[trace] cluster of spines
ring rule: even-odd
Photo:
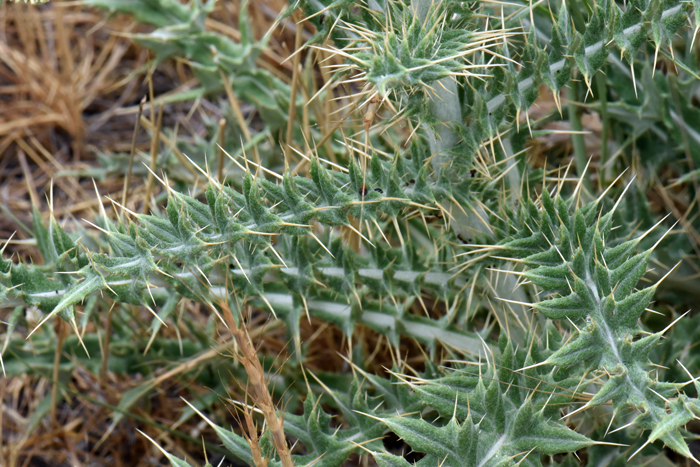
[[[208,304],[233,292],[242,298],[262,301],[274,314],[276,305],[281,305],[298,348],[299,319],[310,312],[337,324],[350,336],[358,320],[389,336],[395,345],[402,333],[434,346],[441,340],[469,350],[478,349],[478,339],[453,327],[454,315],[438,322],[408,312],[413,299],[421,302],[425,291],[454,304],[454,298],[464,289],[465,281],[442,266],[435,267],[425,255],[407,243],[396,249],[377,240],[375,245],[354,227],[367,244],[362,255],[352,252],[337,239],[326,247],[311,229],[311,220],[324,224],[327,232],[335,226],[352,226],[348,216],[363,219],[368,229],[386,223],[382,218],[396,218],[406,209],[423,209],[438,205],[422,169],[400,160],[390,164],[374,156],[366,176],[352,163],[348,173],[326,171],[318,160],[311,161],[311,178],[283,176],[280,185],[246,174],[242,194],[212,180],[206,192],[207,204],[171,190],[165,216],[130,213],[134,221],[118,227],[104,217],[97,227],[104,232],[102,252],[91,252],[73,241],[52,217],[48,230],[35,212],[35,232],[47,267],[14,265],[3,259],[3,280],[0,288],[7,304],[15,298],[48,312],[44,322],[57,313],[75,323],[73,306],[99,291],[120,302],[149,306],[162,305],[175,293]],[[279,237],[274,245],[271,236]]]
[[[277,245],[290,262],[281,268],[262,252],[268,238],[255,230],[256,242],[245,242],[238,236],[241,228],[231,228],[231,205],[219,202],[220,196],[227,191],[212,184],[207,193],[209,206],[174,192],[166,210],[169,218],[142,215],[126,230],[104,224],[112,254],[83,253],[52,218],[48,229],[34,222],[43,255],[60,270],[83,276],[81,281],[64,274],[51,279],[41,267],[14,266],[3,260],[4,294],[20,295],[29,304],[39,305],[74,322],[71,307],[99,289],[113,293],[119,301],[143,304],[155,299],[149,283],[154,273],[161,273],[165,282],[182,294],[208,303],[214,284],[208,283],[219,262],[240,267],[230,286],[243,296],[266,297],[262,279],[273,269],[279,269],[282,282],[290,289],[314,296],[314,283],[321,277],[352,302],[353,277],[366,278],[368,288],[380,296],[395,293],[406,298],[433,282],[438,293],[454,292],[454,281],[447,274],[419,269],[421,264],[411,264],[411,271],[383,271],[383,266],[392,262],[381,249],[374,249],[375,260],[356,260],[336,242],[325,260],[315,261],[309,251],[311,244],[308,235],[288,235]],[[654,294],[654,286],[634,293],[634,287],[645,272],[650,251],[634,254],[639,238],[609,247],[614,209],[602,215],[600,200],[574,210],[572,197],[568,203],[543,191],[539,206],[527,199],[514,222],[506,224],[512,231],[498,233],[506,239],[498,247],[499,256],[508,255],[529,267],[523,276],[542,290],[544,299],[532,306],[552,320],[569,320],[578,331],[566,344],[541,360],[529,360],[529,364],[550,364],[570,369],[582,364],[586,371],[605,371],[611,376],[584,408],[612,401],[615,411],[631,406],[643,412],[635,422],[652,431],[649,440],[661,439],[679,452],[690,454],[677,428],[695,416],[697,402],[682,395],[673,399],[680,386],[650,379],[648,354],[663,333],[640,337],[639,318]],[[253,206],[236,222],[255,223],[268,234],[279,220],[255,194],[251,177],[245,183],[248,196],[231,191],[228,197]],[[326,195],[316,194],[327,201],[338,201],[339,193],[326,186]],[[294,306],[310,308],[304,297]],[[235,261],[216,259],[235,254]],[[232,238],[222,238],[226,229]],[[414,281],[422,276],[419,288]]]
[[[639,323],[641,315],[647,310],[657,286],[635,290],[646,269],[653,248],[639,253],[635,251],[642,236],[617,244],[610,238],[615,207],[605,213],[601,198],[580,208],[574,208],[575,196],[565,203],[559,195],[553,198],[544,190],[538,206],[528,198],[517,216],[519,228],[496,248],[499,254],[515,259],[527,268],[520,275],[539,289],[540,302],[531,304],[533,308],[553,320],[561,320],[571,323],[573,336],[563,346],[538,364],[581,369],[585,374],[593,372],[607,375],[598,391],[580,410],[612,402],[615,418],[624,408],[639,411],[633,422],[645,429],[651,430],[648,443],[660,439],[676,451],[692,457],[679,431],[680,427],[699,413],[697,402],[679,392],[684,384],[660,382],[651,376],[652,366],[648,356],[666,330],[651,334],[645,333]]]
[[[484,52],[484,47],[476,47],[483,57],[483,74],[478,74],[478,63],[468,67],[478,79],[469,79],[461,98],[462,112],[466,125],[435,121],[425,109],[406,113],[436,127],[448,125],[463,138],[460,146],[452,151],[455,155],[466,154],[468,159],[481,148],[483,142],[499,135],[502,124],[511,122],[514,115],[526,114],[539,95],[538,88],[543,83],[550,88],[557,102],[561,89],[569,83],[577,68],[588,85],[596,73],[604,66],[613,47],[617,46],[628,63],[632,63],[635,54],[646,41],[652,40],[657,50],[669,44],[672,38],[687,21],[691,7],[699,17],[700,3],[677,0],[634,0],[627,3],[624,11],[613,1],[596,2],[583,34],[574,29],[566,4],[562,3],[553,24],[551,41],[544,46],[534,25],[524,36],[525,43],[520,51],[520,65],[516,66],[510,56],[507,38],[514,30],[505,28],[510,24],[499,25],[504,29],[493,33],[492,51]],[[487,41],[474,32],[466,33],[463,22],[472,13],[465,10],[461,2],[439,1],[426,16],[425,25],[416,20],[414,2],[386,2],[380,10],[352,18],[363,26],[351,30],[345,39],[354,39],[347,52],[341,52],[380,93],[389,95],[391,90],[400,90],[410,95],[440,84],[442,78],[464,74],[465,63],[459,53],[442,60],[438,52],[433,51],[434,57],[417,60],[414,54],[432,50],[429,46],[410,54],[405,52],[407,45],[430,39],[432,46],[440,49],[443,38],[448,56],[452,49],[450,45],[455,40],[462,54],[476,43]],[[349,13],[348,2],[334,2],[323,8],[323,14],[346,18]],[[400,97],[399,108],[413,102],[422,107],[425,98],[406,100]],[[405,39],[399,42],[394,31],[405,31]],[[308,15],[314,17],[314,7],[305,3]],[[329,18],[326,24],[336,24]],[[502,41],[503,47],[495,47]],[[493,20],[498,24],[500,17]],[[511,21],[517,21],[518,14]]]

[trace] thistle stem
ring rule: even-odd
[[[57,316],[55,319],[55,329],[58,339],[56,351],[54,358],[52,375],[53,383],[51,390],[51,405],[50,412],[51,424],[53,427],[57,426],[57,420],[56,416],[58,397],[58,381],[61,356],[62,356],[64,340],[66,335],[65,328],[62,318]]]
[[[150,169],[147,182],[146,193],[144,200],[143,210],[144,214],[149,212],[152,192],[154,184],[154,175],[156,168],[160,134],[163,115],[163,105],[161,104],[158,109],[158,115],[152,135]]]
[[[569,117],[572,132],[574,132],[571,136],[577,173],[579,177],[583,177],[583,187],[590,193],[592,193],[591,183],[587,176],[583,172],[587,164],[587,157],[584,139],[582,134],[581,111],[580,107],[576,104],[578,92],[578,83],[572,80],[567,88],[567,94]]]
[[[577,104],[579,87],[578,82],[574,80],[573,74],[566,91],[567,95],[569,119],[572,132],[576,132],[571,135],[573,147],[575,163],[578,176],[583,178],[583,187],[592,194],[590,181],[583,172],[587,164],[587,156],[583,134],[581,133],[583,129],[581,119],[581,109]],[[575,0],[568,0],[569,10],[571,12],[575,28],[581,34],[585,33],[586,23],[581,11],[581,5]]]
[[[607,109],[607,87],[605,77],[601,71],[595,77],[597,87],[598,97],[600,104],[600,113],[602,121],[601,144],[600,167],[604,167],[607,161],[608,155],[608,149],[607,145],[608,137],[608,129],[610,124],[609,115]],[[600,182],[602,187],[606,186],[606,181],[605,170],[601,170],[599,176]]]
[[[143,111],[143,107],[146,102],[146,97],[145,95],[139,103],[139,107],[133,133],[128,168],[124,183],[122,198],[121,202],[122,206],[126,206],[127,200],[128,198],[135,154],[136,144],[140,121]]]
[[[224,184],[224,177],[223,173],[224,165],[225,153],[224,155],[225,137],[226,121],[223,117],[219,121],[219,141],[218,164],[218,179],[220,183]]]

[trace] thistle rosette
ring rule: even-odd
[[[366,72],[365,79],[373,84],[382,96],[394,89],[410,93],[420,89],[427,89],[434,82],[447,77],[453,77],[468,74],[469,66],[464,57],[473,54],[485,44],[479,37],[489,35],[485,33],[479,34],[471,19],[472,12],[463,6],[461,2],[446,1],[437,3],[424,17],[411,4],[404,2],[388,2],[384,11],[377,15],[377,24],[382,26],[379,31],[371,34],[358,33],[366,42],[362,45],[366,50],[353,55],[354,61],[362,71]]]
[[[489,53],[499,42],[509,35],[503,31],[480,31],[472,10],[465,2],[450,0],[430,3],[403,0],[395,2],[371,2],[369,8],[364,7],[361,15],[353,13],[347,1],[335,2],[321,9],[319,4],[301,3],[311,19],[318,19],[318,15],[323,15],[326,35],[343,40],[348,46],[333,51],[349,59],[347,66],[339,71],[339,75],[346,75],[353,70],[358,72],[364,81],[371,83],[382,97],[394,91],[409,95],[420,90],[427,92],[441,79],[451,77],[478,76],[472,70],[476,68],[482,69],[487,67],[470,63],[468,58],[480,52]],[[309,42],[310,46],[317,40],[316,36]]]

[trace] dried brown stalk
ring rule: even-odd
[[[124,183],[123,193],[121,202],[122,206],[126,206],[126,204],[128,197],[133,167],[133,163],[135,155],[136,145],[137,138],[141,116],[143,111],[143,107],[146,101],[146,96],[144,96],[139,104],[139,108],[137,117],[134,128],[131,147],[128,169]]]
[[[227,77],[221,71],[220,75],[224,84],[224,88],[240,129],[242,132],[247,143],[251,142],[251,135],[246,121],[244,117],[238,100]],[[259,165],[261,161],[257,147],[257,145],[253,145],[253,152],[255,163]]]
[[[225,137],[226,121],[223,117],[219,122],[219,142],[218,165],[218,179],[220,183],[224,183],[223,169],[224,167],[224,158],[225,156],[223,148],[225,144]]]
[[[283,420],[279,418],[267,384],[262,366],[257,356],[256,350],[244,325],[239,327],[227,303],[221,301],[220,305],[222,309],[224,318],[237,343],[239,351],[238,356],[239,360],[243,365],[250,382],[249,393],[255,404],[262,412],[269,430],[272,435],[273,444],[280,458],[283,467],[295,467],[286,440],[283,428]]]
[[[151,155],[150,168],[147,185],[146,194],[144,201],[143,212],[148,213],[150,206],[152,191],[154,183],[154,175],[156,168],[156,164],[158,152],[163,114],[163,105],[161,104],[158,109],[158,114],[154,130],[152,136]]]
[[[242,410],[246,424],[247,434],[243,433],[250,447],[254,462],[256,467],[268,467],[268,459],[263,457],[256,425],[253,419],[252,414],[253,409],[249,405],[245,404]],[[246,395],[248,392],[247,387],[246,389]]]
[[[293,63],[293,73],[292,82],[290,88],[290,96],[289,113],[287,125],[286,142],[286,146],[291,146],[293,143],[293,130],[296,117],[296,96],[300,72],[299,68],[301,56],[300,51],[302,40],[302,32],[303,28],[301,24],[297,24],[297,28],[295,37],[295,41]],[[295,11],[294,15],[295,19],[298,19],[299,13]],[[288,164],[288,157],[290,157],[285,150],[285,155]]]

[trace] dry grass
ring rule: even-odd
[[[147,72],[150,54],[123,35],[143,28],[124,16],[107,18],[99,11],[76,6],[73,2],[56,1],[42,6],[3,3],[0,7],[0,106],[0,203],[5,214],[0,222],[0,238],[7,238],[17,229],[19,239],[30,237],[20,223],[27,224],[32,199],[43,207],[53,179],[56,215],[77,217],[95,211],[98,203],[90,179],[79,180],[62,174],[93,166],[96,152],[129,152],[139,100],[148,93]],[[176,94],[195,85],[191,73],[182,63],[174,61],[158,65],[151,77],[154,95],[160,97]],[[217,108],[216,102],[200,102],[196,112],[192,112],[192,103],[164,106],[163,128],[180,127],[193,134],[205,132],[199,114]],[[291,82],[289,64],[279,64],[288,53],[288,35],[293,46],[294,32],[289,29],[275,38],[259,64]],[[219,8],[208,22],[210,29],[237,39],[237,6],[227,4]],[[251,10],[255,30],[261,34],[269,28],[284,4],[276,0],[261,4]],[[98,187],[101,194],[117,194],[123,186],[123,179],[116,177],[99,182]],[[136,150],[149,152],[150,133],[141,130]],[[143,184],[137,182],[131,190],[132,199],[138,199]],[[144,116],[150,118],[150,106],[144,108]],[[8,210],[20,218],[13,219]]]
[[[129,152],[139,99],[148,93],[147,70],[150,54],[121,34],[140,28],[127,17],[106,18],[103,13],[68,2],[55,1],[43,6],[4,3],[0,5],[0,228],[0,239],[16,234],[6,253],[40,259],[31,239],[31,206],[33,201],[46,214],[48,194],[52,191],[55,217],[66,223],[95,216],[99,202],[89,177],[74,177],[70,172],[96,166],[97,152]],[[186,406],[181,397],[192,400],[211,391],[191,381],[212,362],[232,362],[226,351],[232,338],[222,333],[219,346],[174,365],[145,358],[151,377],[138,374],[96,374],[79,364],[68,374],[60,374],[61,389],[52,398],[52,370],[48,370],[43,378],[34,374],[0,378],[0,466],[72,466],[95,465],[132,466],[161,465],[163,457],[135,428],[141,429],[174,454],[197,466],[205,463],[201,441],[214,444],[208,445],[209,460],[218,464],[217,439],[196,416],[177,423]],[[193,85],[191,73],[179,62],[160,64],[150,77],[156,97],[178,92]],[[165,106],[163,127],[180,125],[192,134],[202,133],[201,112],[218,107],[215,102],[204,102],[188,119],[192,103]],[[280,65],[290,36],[293,45],[294,32],[287,31],[275,37],[272,47],[264,54],[261,64],[289,82],[291,77],[289,65]],[[145,385],[149,378],[156,389],[141,399],[103,441],[116,407],[128,390]],[[212,30],[237,38],[237,4],[220,7],[207,24]],[[251,10],[255,31],[266,31],[283,5],[273,0]],[[260,346],[283,349],[284,334],[262,326],[267,317],[252,323],[250,334],[257,340],[264,329],[269,331]],[[119,200],[124,181],[120,175],[96,181],[99,192]],[[129,203],[136,204],[145,191],[144,180],[135,179],[130,189]],[[187,338],[192,334],[183,323],[176,331],[172,326],[160,334],[166,338]],[[150,133],[142,130],[137,139],[137,150],[148,151],[151,144]],[[192,305],[193,322],[203,328],[206,324],[205,315]],[[242,392],[232,384],[228,397],[244,399]],[[225,414],[231,408],[222,402],[214,404]],[[236,417],[222,415],[236,427]],[[5,319],[10,310],[0,312],[0,319]],[[139,330],[148,339],[148,327]],[[91,323],[86,332],[97,332]],[[16,329],[17,338],[26,330]]]
[[[16,229],[18,239],[30,237],[21,224],[28,225],[32,199],[44,207],[51,180],[55,182],[54,204],[58,214],[75,216],[94,210],[97,202],[90,181],[60,176],[67,171],[84,168],[94,160],[94,146],[106,151],[123,151],[133,127],[128,116],[119,115],[119,110],[139,100],[143,92],[142,78],[131,73],[147,64],[148,54],[125,38],[110,34],[109,30],[129,30],[133,28],[127,20],[117,18],[105,23],[101,13],[56,1],[40,7],[22,4],[4,4],[0,6],[0,83],[2,106],[0,117],[0,204],[13,213],[19,213],[19,220],[6,215],[0,225],[0,236],[7,238]],[[116,192],[121,180],[108,180],[100,184],[100,189],[107,193]],[[161,92],[167,92],[168,80],[163,78],[155,81]]]

